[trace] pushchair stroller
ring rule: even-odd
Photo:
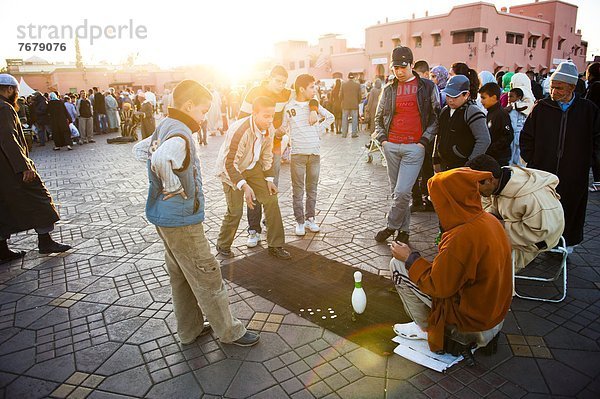
[[[373,163],[373,153],[380,153],[382,166],[386,167],[387,163],[383,152],[383,148],[380,143],[375,137],[375,133],[371,134],[371,139],[369,143],[364,146],[367,148],[366,163]]]

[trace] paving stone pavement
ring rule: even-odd
[[[54,235],[75,247],[67,254],[43,256],[35,252],[36,238],[32,231],[12,236],[11,247],[28,251],[24,259],[0,267],[0,396],[7,398],[122,398],[126,397],[171,398],[441,398],[600,397],[600,254],[600,194],[590,194],[585,241],[569,259],[568,295],[564,303],[554,304],[515,299],[505,323],[497,355],[486,357],[476,354],[477,366],[470,368],[459,364],[444,374],[429,371],[398,356],[381,357],[303,319],[295,314],[228,281],[233,312],[243,321],[263,328],[261,343],[249,349],[223,345],[210,334],[189,345],[181,345],[177,339],[162,245],[154,229],[143,216],[147,181],[145,165],[131,158],[131,144],[107,145],[100,135],[97,143],[75,147],[74,151],[53,152],[50,147],[34,149],[32,155],[63,216]],[[293,235],[289,165],[282,165],[280,201],[288,243],[376,274],[388,275],[389,247],[373,242],[374,232],[383,227],[390,198],[386,174],[378,155],[372,164],[365,163],[366,133],[355,139],[326,134],[322,141],[322,160],[316,218],[323,231],[300,238]],[[209,145],[201,150],[206,197],[206,234],[214,246],[226,202],[219,181],[214,177],[215,159],[223,137],[209,137]],[[412,219],[412,243],[428,258],[434,257],[437,220],[433,213],[416,213]],[[261,249],[246,249],[243,221],[234,244],[238,258]],[[522,287],[524,291],[552,294],[555,288]]]

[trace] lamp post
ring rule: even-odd
[[[580,47],[576,45],[573,45],[570,49],[571,51],[569,52],[563,51],[563,58],[570,60],[572,59],[571,56],[572,55],[577,55],[577,51]]]
[[[524,49],[524,55],[530,54],[529,55],[529,60],[531,61],[533,58],[533,54],[534,50],[533,48],[529,49],[525,48],[527,49]]]
[[[493,58],[495,54],[494,48],[499,45],[499,38],[497,35],[495,39],[495,44],[491,45],[486,44],[485,47],[485,52],[487,53],[488,50],[491,50],[490,56]]]
[[[477,51],[477,47],[475,46],[471,46],[471,44],[468,44],[469,55],[468,53],[468,55],[469,59],[472,59],[475,54],[476,56]]]

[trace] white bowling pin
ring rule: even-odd
[[[354,311],[358,314],[362,314],[366,308],[367,300],[366,295],[362,287],[362,274],[359,270],[354,273],[355,287],[352,294],[352,300],[351,300]]]

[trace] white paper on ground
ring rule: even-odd
[[[409,360],[439,372],[443,372],[454,365],[463,360],[463,356],[454,356],[448,353],[441,355],[431,351],[426,340],[411,340],[398,336],[396,336],[391,340],[399,344],[394,350],[395,353]]]

